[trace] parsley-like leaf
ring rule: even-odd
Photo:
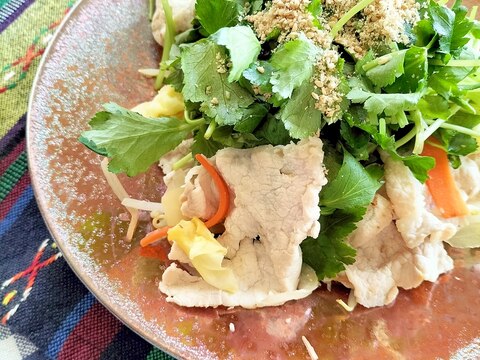
[[[221,28],[234,26],[238,23],[242,8],[238,2],[231,0],[196,0],[195,9],[196,16],[202,26],[208,34],[213,34]]]
[[[374,177],[350,154],[344,150],[344,157],[342,166],[335,178],[328,182],[322,190],[320,198],[320,202],[321,206],[330,208],[346,210],[369,206],[375,194],[381,185],[378,178]]]
[[[270,62],[274,69],[270,82],[273,85],[272,90],[284,99],[290,98],[294,89],[300,86],[306,80],[310,79],[317,56],[320,54],[320,49],[311,41],[302,34],[299,38],[288,42],[280,46],[272,56]]]
[[[243,118],[244,111],[254,102],[254,98],[250,92],[244,88],[240,86],[237,82],[229,83],[225,72],[219,72],[217,68],[217,60],[224,58],[225,53],[223,48],[208,40],[203,40],[185,48],[182,53],[181,64],[184,75],[184,86],[182,92],[184,99],[193,102],[200,102],[202,111],[208,116],[215,119],[216,122],[221,125],[234,125]]]
[[[318,238],[308,238],[301,243],[303,258],[304,262],[311,266],[315,270],[317,275],[320,280],[334,278],[337,274],[345,269],[345,265],[353,264],[355,260],[356,251],[345,242],[346,237],[356,228],[355,223],[361,220],[363,215],[360,210],[358,213],[351,213],[339,210],[328,216],[321,216],[320,221],[322,231]]]
[[[211,37],[213,41],[220,45],[226,46],[230,53],[230,59],[233,65],[228,78],[229,82],[237,81],[241,76],[243,71],[249,67],[257,58],[261,50],[260,44],[255,34],[251,28],[247,26],[234,26],[236,27],[223,28],[218,31]]]
[[[366,71],[366,75],[372,82],[375,86],[384,87],[393,84],[397,78],[404,74],[404,61],[407,50],[401,50],[383,56],[372,61],[364,65],[363,67]]]
[[[195,129],[195,125],[190,125],[176,118],[164,117],[156,119],[148,118],[112,103],[103,105],[106,111],[98,113],[89,123],[91,130],[84,131],[79,140],[88,147],[92,149],[92,145],[96,148],[102,150],[101,154],[110,157],[109,170],[115,173],[125,172],[128,176],[134,176],[145,171],[162,156],[176,147]]]
[[[322,113],[314,107],[316,101],[312,96],[312,92],[314,92],[314,85],[307,80],[298,88],[294,91],[291,100],[284,103],[280,112],[280,117],[289,133],[292,138],[301,139],[310,136],[320,129],[322,118]]]
[[[375,114],[380,114],[384,112],[386,116],[391,116],[396,115],[399,111],[413,110],[422,96],[420,92],[405,94],[379,94],[365,91],[358,88],[356,88],[347,93],[347,98],[354,103],[363,103],[366,110]]]

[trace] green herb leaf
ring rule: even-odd
[[[365,91],[356,87],[347,94],[347,98],[354,103],[363,103],[366,110],[378,115],[384,112],[388,116],[392,116],[401,111],[413,110],[416,106],[423,94],[418,92],[407,94],[379,94]]]
[[[353,264],[355,260],[356,251],[345,242],[346,237],[356,228],[356,223],[362,219],[363,215],[361,211],[353,213],[337,210],[332,215],[320,217],[321,228],[322,230],[318,238],[308,238],[302,242],[301,246],[304,261],[315,270],[317,275],[320,280],[334,278],[337,274],[345,269],[345,265]]]
[[[110,156],[109,170],[115,173],[125,172],[128,176],[134,176],[145,171],[162,156],[176,147],[196,128],[178,119],[165,117],[156,119],[147,118],[113,103],[103,105],[106,111],[98,113],[90,122],[91,130],[84,131],[79,140],[88,147],[92,149],[102,149],[102,155]]]
[[[323,207],[346,210],[369,206],[375,194],[381,185],[378,178],[374,177],[351,155],[345,150],[344,155],[343,163],[337,175],[327,183],[327,184],[322,190],[320,198],[320,203]]]
[[[266,140],[268,144],[277,145],[286,145],[291,142],[291,138],[288,131],[285,128],[283,122],[270,115],[261,127],[260,129],[256,131],[254,135],[258,138]]]
[[[195,9],[196,16],[202,26],[209,35],[213,34],[222,28],[235,26],[238,23],[242,8],[236,1],[228,0],[196,0]]]
[[[301,139],[310,136],[320,129],[322,121],[322,113],[314,107],[316,101],[312,96],[312,92],[314,92],[314,85],[308,81],[305,81],[304,84],[295,90],[290,101],[285,102],[280,111],[280,117],[289,133],[292,138]]]
[[[393,93],[412,93],[421,89],[426,85],[428,76],[428,52],[426,48],[413,46],[406,51],[404,61],[404,69],[403,73],[395,82],[392,86],[388,87],[387,91]]]
[[[383,56],[372,61],[364,65],[363,68],[366,69],[366,75],[375,86],[384,87],[393,84],[397,78],[404,74],[404,61],[407,50],[401,50]]]
[[[250,67],[243,72],[243,76],[248,80],[249,80],[252,85],[260,87],[261,90],[265,92],[271,92],[271,87],[270,80],[272,76],[274,70],[272,66],[269,62],[265,61],[258,61],[253,63]]]
[[[257,127],[266,115],[268,112],[268,108],[265,106],[258,103],[254,103],[254,104],[245,110],[243,114],[243,118],[234,126],[234,130],[243,133],[252,133]]]
[[[230,58],[233,65],[227,80],[230,82],[239,80],[243,71],[249,67],[257,58],[261,50],[260,44],[255,34],[251,28],[247,26],[234,26],[236,27],[223,28],[219,30],[210,38],[218,44],[226,46],[230,53]]]
[[[247,89],[240,86],[237,82],[231,83],[227,82],[227,76],[226,72],[218,71],[218,62],[225,60],[225,53],[223,48],[208,40],[203,40],[183,49],[181,64],[184,75],[184,86],[182,92],[184,99],[188,101],[201,103],[201,109],[209,118],[214,118],[217,123],[221,125],[234,125],[243,118],[245,109],[249,107],[254,101],[254,98]]]
[[[214,156],[218,150],[219,150],[225,147],[223,145],[211,139],[208,140],[204,137],[206,129],[206,126],[202,126],[202,127],[194,136],[194,142],[191,149],[192,151],[192,155],[194,156],[197,154],[202,154],[208,158]]]
[[[300,86],[306,80],[310,79],[317,56],[320,54],[320,49],[312,41],[301,35],[298,39],[290,41],[280,46],[272,56],[270,62],[274,69],[270,82],[273,85],[272,90],[284,99],[290,98],[294,89]]]

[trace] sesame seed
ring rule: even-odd
[[[215,106],[219,104],[219,102],[218,98],[214,97],[213,97],[210,102],[211,104]]]
[[[261,66],[258,66],[256,69],[259,73],[264,74],[265,70],[265,68]]]

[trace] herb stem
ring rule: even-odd
[[[150,22],[152,21],[155,10],[155,0],[149,0],[148,7],[148,18]]]
[[[416,124],[415,124],[411,130],[403,137],[402,138],[395,142],[395,149],[397,149],[406,144],[412,139],[415,137],[418,131]]]
[[[480,67],[480,60],[451,60],[446,64],[444,64],[441,60],[437,59],[432,59],[428,61],[430,65],[440,66],[453,67]]]
[[[445,122],[440,127],[445,129],[457,131],[457,132],[472,136],[473,137],[480,137],[480,131],[476,131],[472,129],[471,129]],[[434,123],[436,121],[432,120],[425,120],[426,123],[430,125]]]
[[[422,135],[427,124],[423,117],[421,112],[418,110],[416,110],[411,113],[417,132],[417,134],[415,138],[415,142],[413,150],[414,155],[415,154],[420,154],[423,150],[424,142],[425,140]]]
[[[184,119],[187,124],[194,125],[201,125],[205,123],[205,121],[203,117],[201,118],[192,120],[189,115],[188,111],[186,109],[184,112]]]
[[[391,54],[387,54],[377,58],[369,62],[362,66],[363,70],[367,72],[368,71],[380,65],[382,65],[386,64],[390,61],[392,60],[392,52]]]
[[[159,90],[163,84],[163,81],[165,77],[165,73],[166,69],[163,65],[168,61],[171,48],[175,41],[175,24],[173,18],[173,14],[168,0],[162,0],[162,4],[165,16],[166,24],[166,29],[164,39],[164,44],[163,48],[161,61],[159,67],[160,68],[154,86],[156,90]]]
[[[335,38],[346,23],[359,12],[372,3],[375,0],[363,0],[349,10],[332,28],[330,34],[332,38]]]
[[[430,50],[433,45],[434,45],[437,40],[438,40],[439,36],[438,34],[435,34],[431,40],[426,46],[426,49],[429,50]]]
[[[474,21],[476,18],[477,13],[478,9],[478,6],[472,6],[470,15],[469,17],[471,21]]]
[[[184,167],[190,163],[191,162],[193,162],[193,156],[191,152],[190,152],[179,160],[173,164],[172,169],[174,170],[178,170]]]
[[[204,138],[207,140],[209,140],[211,137],[216,128],[216,122],[213,120],[212,120],[209,125],[206,131],[205,130]]]

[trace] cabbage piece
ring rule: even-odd
[[[153,100],[142,103],[134,107],[131,111],[137,112],[146,117],[155,118],[163,116],[172,116],[176,115],[180,113],[182,114],[184,110],[184,102],[182,94],[175,91],[174,88],[169,85],[165,85],[160,89],[158,93]]]
[[[176,243],[189,258],[195,268],[207,283],[219,289],[227,291],[232,293],[238,291],[238,283],[232,269],[222,267],[222,262],[228,250],[219,243],[201,220],[196,217],[189,221],[184,220],[180,221],[177,225],[168,231],[168,240]]]
[[[475,222],[473,222],[466,226],[461,228],[454,236],[446,241],[447,243],[456,248],[473,248],[480,247],[480,219],[477,218]]]

